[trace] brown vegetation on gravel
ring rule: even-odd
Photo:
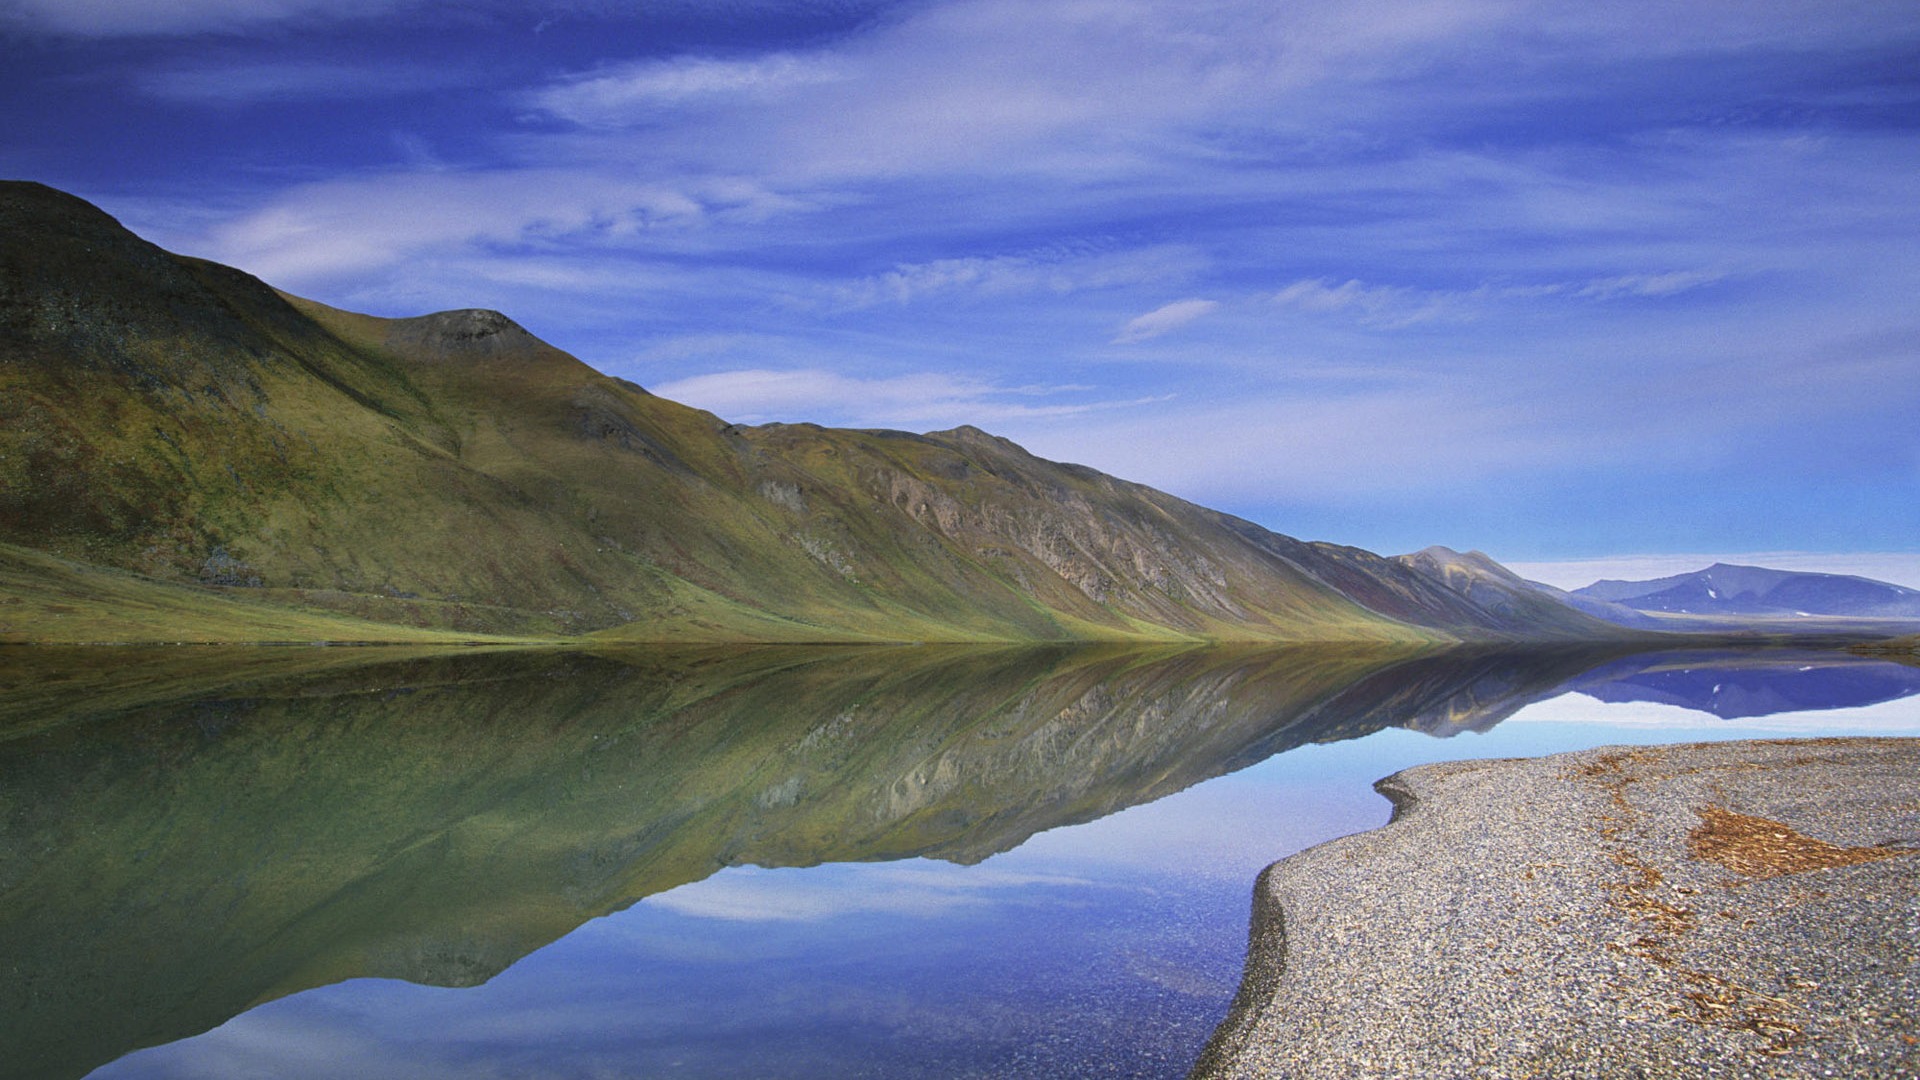
[[[1849,865],[1912,854],[1909,850],[1875,846],[1841,847],[1802,834],[1785,823],[1712,806],[1696,809],[1702,824],[1689,834],[1689,852],[1694,858],[1713,861],[1749,878],[1762,878]]]

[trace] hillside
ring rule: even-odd
[[[1525,580],[1480,551],[1461,553],[1437,544],[1412,554],[1396,556],[1394,560],[1455,591],[1482,609],[1498,613],[1511,620],[1553,627],[1568,635],[1578,635],[1592,617],[1636,629],[1651,629],[1657,622],[1630,610],[1581,597]]]
[[[1188,639],[1425,641],[1604,636],[1621,631],[1564,609],[1484,602],[1410,566],[1356,549],[1302,542],[1083,467],[1048,462],[972,427],[930,434],[731,424],[597,372],[493,311],[455,311],[409,319],[373,319],[282,294],[238,270],[170,254],[134,236],[92,205],[37,184],[4,183],[0,194],[0,542],[20,549],[14,569],[45,556],[168,596],[149,624],[115,625],[112,640],[174,640],[185,609],[216,596],[317,618],[389,627],[398,639],[429,632],[691,641]],[[112,594],[63,601],[79,616],[115,608]],[[33,639],[49,620],[8,628]],[[230,628],[223,640],[260,639]]]

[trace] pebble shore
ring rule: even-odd
[[[1411,768],[1376,784],[1397,806],[1389,826],[1327,843],[1271,866],[1256,885],[1253,935],[1241,993],[1193,1072],[1195,1078],[1316,1077],[1449,1078],[1920,1077],[1920,738],[1853,738],[1603,748],[1542,758],[1452,763]]]

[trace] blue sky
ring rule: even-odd
[[[74,190],[168,248],[236,264],[287,290],[376,315],[494,306],[596,367],[738,421],[787,420],[928,430],[968,423],[1300,536],[1396,552],[1440,542],[1522,562],[1681,552],[1892,553],[1920,566],[1920,4],[1905,2],[1537,3],[1526,0],[1388,0],[1382,3],[1077,0],[845,0],[629,4],[559,0],[0,0],[0,173]]]

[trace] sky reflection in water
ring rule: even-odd
[[[1831,734],[1920,734],[1920,699],[1728,720],[1654,701],[1604,702],[1573,692],[1528,706],[1490,731],[1442,739],[1395,728],[1346,742],[1306,746],[1091,823],[1053,829],[971,867],[923,859],[782,869],[733,867],[588,923],[477,988],[449,989],[361,978],[269,1002],[200,1037],[135,1053],[93,1074],[109,1078],[350,1077],[1175,1077],[1183,1075],[1228,1004],[1239,980],[1252,882],[1262,866],[1304,847],[1386,822],[1389,808],[1370,782],[1412,764],[1472,757],[1527,756],[1600,745]]]

